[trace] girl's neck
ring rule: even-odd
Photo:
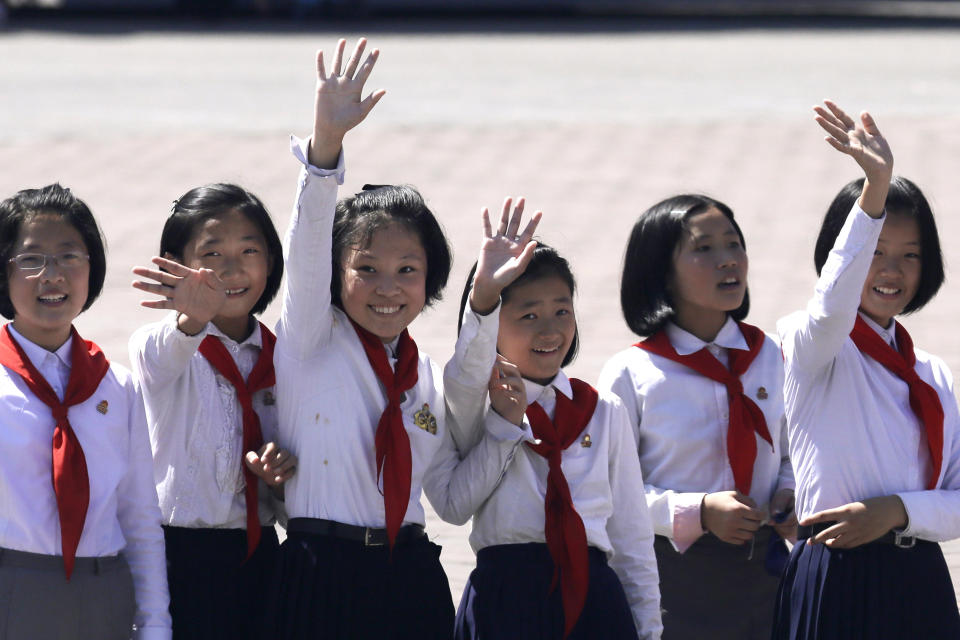
[[[698,309],[682,313],[678,311],[673,319],[674,324],[705,342],[711,342],[715,339],[727,320],[728,315],[727,311],[721,311]]]
[[[50,352],[55,352],[67,342],[71,336],[72,324],[64,328],[60,327],[48,330],[27,326],[20,325],[15,318],[12,323],[14,329],[22,336],[31,342]]]
[[[235,342],[240,343],[249,338],[256,326],[256,321],[253,315],[246,315],[248,316],[226,318],[224,317],[217,317],[213,319],[213,324],[223,333]]]

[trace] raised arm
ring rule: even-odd
[[[532,257],[537,243],[531,239],[543,214],[539,210],[530,218],[524,230],[520,232],[525,200],[506,198],[503,205],[496,233],[494,233],[488,209],[481,210],[483,237],[469,300],[469,308],[464,310],[463,322],[453,356],[444,369],[444,386],[448,412],[448,424],[455,443],[464,456],[482,437],[480,426],[486,407],[487,386],[496,357],[496,344],[499,324],[498,319],[501,292],[524,272]]]
[[[833,360],[852,329],[860,303],[862,288],[870,267],[882,224],[885,203],[893,168],[893,157],[889,146],[871,115],[863,111],[857,121],[828,99],[823,107],[815,107],[816,120],[826,133],[825,140],[837,150],[851,157],[859,165],[865,176],[864,186],[857,204],[850,213],[826,261],[802,322],[783,325],[780,332],[785,356],[796,365],[809,372],[816,372]]]
[[[308,141],[295,145],[294,154],[302,164],[293,214],[284,243],[286,274],[281,315],[277,327],[278,349],[283,355],[297,359],[308,357],[329,339],[332,317],[330,311],[330,279],[339,276],[332,267],[331,238],[338,186],[343,181],[342,142],[347,132],[363,121],[385,92],[381,90],[362,98],[363,87],[380,53],[375,49],[360,63],[367,41],[360,38],[345,68],[342,63],[345,41],[338,41],[329,75],[327,71],[323,52],[318,50],[316,60],[316,85],[312,134]]]

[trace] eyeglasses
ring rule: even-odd
[[[54,255],[35,253],[24,253],[13,257],[8,261],[15,264],[19,270],[29,272],[40,272],[51,261],[61,268],[66,270],[77,269],[90,259],[88,254],[82,254],[74,252],[67,252]]]

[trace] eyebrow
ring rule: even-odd
[[[213,236],[202,241],[198,246],[202,247],[212,245],[219,244],[224,241],[223,237],[217,236]],[[257,242],[261,240],[261,236],[257,235],[248,235],[240,238],[240,241],[251,242]]]
[[[689,231],[689,236],[694,240],[708,239],[714,237],[714,234],[705,233],[697,235]],[[729,236],[731,235],[739,237],[739,234],[733,229],[724,232],[721,236]]]
[[[85,248],[85,243],[72,240],[68,240],[55,245],[58,249],[71,248]],[[20,248],[20,250],[37,250],[41,247],[40,243],[33,242],[23,244]]]
[[[360,256],[365,258],[376,259],[380,258],[375,254],[366,250],[358,249],[354,251]],[[413,254],[405,254],[407,255],[400,256],[398,260],[424,260],[424,258],[420,256]]]
[[[551,302],[563,304],[572,304],[572,298],[568,296],[564,296],[562,297],[556,298],[551,301],[546,301],[538,299],[536,300],[532,300],[519,304],[519,308],[524,309],[532,307],[537,306],[546,302]]]

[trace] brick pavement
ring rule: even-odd
[[[808,105],[828,92],[857,108],[872,105],[895,150],[898,170],[916,180],[930,196],[939,219],[948,267],[948,284],[934,304],[906,322],[920,345],[945,358],[954,372],[960,372],[960,345],[948,323],[960,310],[950,267],[960,261],[956,148],[960,148],[960,44],[954,31],[761,31],[591,32],[580,33],[382,34],[376,38],[385,53],[372,85],[390,90],[378,112],[349,139],[347,193],[364,183],[407,182],[418,186],[441,217],[456,251],[447,299],[417,321],[412,330],[422,348],[442,363],[452,352],[458,296],[477,245],[480,206],[496,207],[506,194],[525,194],[531,206],[546,211],[541,236],[569,257],[579,279],[578,315],[583,347],[570,373],[594,381],[605,358],[634,340],[622,323],[617,302],[620,261],[626,236],[637,213],[660,198],[682,190],[706,191],[732,205],[744,230],[751,262],[752,322],[772,331],[776,318],[803,305],[813,285],[812,247],[819,220],[837,188],[857,174],[851,162],[828,149],[809,115]],[[139,308],[128,269],[153,255],[170,202],[191,186],[218,180],[236,181],[263,197],[281,229],[286,226],[297,167],[287,154],[286,133],[309,125],[311,50],[334,42],[331,34],[236,32],[215,37],[193,31],[146,32],[136,25],[119,33],[10,32],[0,40],[0,195],[59,179],[92,205],[108,236],[110,265],[103,297],[77,324],[117,360],[126,362],[126,336],[157,313]],[[439,537],[456,600],[473,561],[463,529],[432,521],[429,529]],[[960,544],[946,544],[956,583],[960,581]],[[876,66],[864,52],[873,50],[883,59]],[[269,323],[276,319],[276,305],[264,315]]]

